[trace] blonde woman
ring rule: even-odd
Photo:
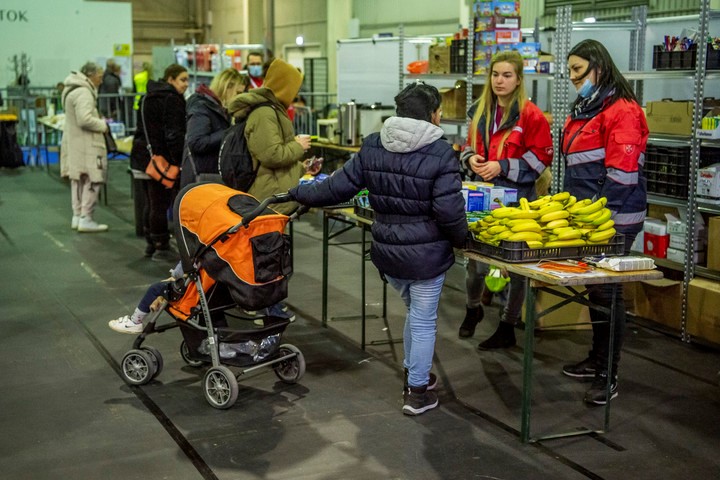
[[[235,69],[229,68],[224,70],[214,77],[209,87],[202,84],[188,100],[187,105],[187,124],[186,141],[181,178],[181,187],[194,182],[198,174],[207,173],[218,174],[218,155],[225,132],[231,123],[231,118],[226,109],[229,102],[236,96],[245,91],[249,82],[247,77],[242,75]]]
[[[523,72],[523,59],[517,51],[496,53],[490,64],[484,91],[474,108],[467,146],[462,155],[461,160],[471,180],[483,181],[518,189],[518,198],[536,199],[535,182],[552,161],[553,151],[549,125],[541,110],[528,99],[525,90]],[[477,347],[483,350],[488,349],[507,348],[515,345],[514,324],[520,320],[524,295],[524,277],[511,275],[510,290],[497,331]],[[477,324],[484,316],[481,298],[487,266],[469,260],[466,275],[467,301],[467,314],[459,330],[459,337],[472,337]]]

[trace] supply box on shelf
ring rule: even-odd
[[[692,101],[685,101],[664,100],[660,101],[648,102],[645,110],[648,127],[651,133],[655,133],[677,135],[683,135],[690,136],[692,133],[692,119],[694,106]]]
[[[467,108],[466,104],[467,98],[467,83],[463,80],[458,80],[453,87],[447,88],[439,88],[442,99],[443,118],[447,119],[452,119],[465,120]],[[478,98],[482,91],[482,85],[473,85],[473,99]]]
[[[703,117],[701,124],[701,129],[697,130],[697,138],[716,139],[720,139],[720,108],[713,108],[708,114]]]
[[[708,223],[708,238],[715,241],[711,241],[708,243],[707,254],[707,267],[713,270],[720,271],[720,242],[716,241],[720,236],[720,216],[714,216],[709,218]]]
[[[649,218],[644,221],[643,230],[643,237],[644,241],[643,250],[644,254],[653,256],[659,258],[666,258],[667,253],[667,249],[669,245],[669,236],[667,233],[667,227],[666,223],[657,219]]]
[[[698,174],[696,192],[699,196],[711,199],[720,199],[720,163],[719,163],[698,170]]]
[[[431,45],[429,48],[429,73],[434,74],[446,74],[450,73],[450,47],[443,42],[436,45]]]

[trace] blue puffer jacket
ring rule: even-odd
[[[371,135],[365,140],[359,153],[324,182],[295,187],[289,192],[299,203],[315,207],[340,203],[348,200],[365,187],[369,190],[369,201],[376,214],[372,228],[373,242],[371,256],[373,263],[383,273],[399,279],[423,280],[436,277],[449,269],[454,262],[453,247],[462,247],[467,233],[467,227],[459,164],[450,145],[441,139],[443,130],[428,122],[402,117],[391,117],[385,123],[380,133]]]

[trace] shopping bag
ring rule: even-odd
[[[153,179],[160,182],[167,188],[172,188],[179,175],[180,170],[178,166],[170,164],[162,155],[152,155],[151,159],[146,168],[145,173]]]
[[[106,147],[107,154],[113,154],[118,153],[118,149],[115,140],[109,130],[103,133],[104,138]]]

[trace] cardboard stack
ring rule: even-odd
[[[535,42],[523,43],[521,31],[520,1],[511,1],[496,0],[476,2],[473,7],[475,43],[474,62],[474,74],[479,75],[485,74],[493,55],[500,51],[517,50],[523,56],[526,72],[535,72],[540,52],[540,44]]]
[[[684,263],[685,259],[687,228],[687,216],[684,209],[679,209],[679,217],[670,214],[666,214],[667,222],[667,231],[669,238],[669,244],[667,250],[667,259],[680,263]],[[692,261],[696,264],[699,263],[705,263],[705,257],[707,241],[707,231],[701,214],[697,214],[695,225],[695,238]]]

